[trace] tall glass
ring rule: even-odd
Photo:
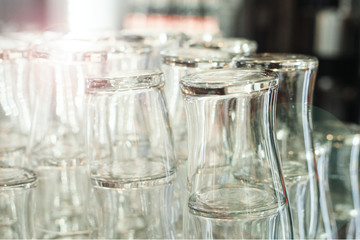
[[[187,206],[184,212],[184,238],[209,239],[217,238],[221,239],[292,238],[292,226],[286,190],[275,145],[274,126],[274,116],[278,79],[276,75],[254,70],[220,69],[188,75],[181,80],[181,87],[185,103],[188,127],[189,153],[187,164]]]
[[[34,46],[32,54],[36,83],[39,89],[34,113],[34,117],[28,149],[28,156],[32,167],[39,177],[39,185],[36,192],[36,218],[35,225],[37,238],[76,237],[88,237],[90,231],[87,213],[88,209],[89,187],[85,157],[83,118],[85,79],[86,75],[104,71],[105,67],[104,63],[107,57],[107,53],[103,48],[87,41],[61,40],[55,40],[47,43]]]
[[[234,59],[232,65],[236,68],[260,68],[276,72],[279,76],[279,92],[277,101],[276,124],[276,132],[277,142],[280,152],[281,161],[290,201],[294,226],[295,238],[316,238],[317,231],[320,212],[319,209],[319,201],[317,167],[314,149],[312,133],[312,105],[313,93],[318,63],[316,58],[311,56],[291,54],[261,53],[245,57],[239,57]]]
[[[89,200],[90,184],[87,172],[87,165],[85,159],[85,145],[84,108],[86,76],[104,74],[108,72],[130,69],[146,68],[146,56],[151,51],[135,51],[131,44],[123,41],[59,39],[34,46],[33,53],[34,69],[39,90],[35,111],[28,152],[29,158],[32,166],[39,176],[40,180],[37,192],[37,218],[36,223],[37,237],[42,238],[65,237],[89,237],[89,233],[96,224],[95,209],[89,206]]]
[[[35,173],[24,168],[5,166],[7,165],[0,165],[0,239],[33,239],[34,237],[34,195],[34,189],[37,184],[37,177]]]
[[[87,157],[89,162],[91,182],[95,190],[99,215],[99,223],[98,238],[134,239],[145,238],[171,239],[175,237],[172,203],[173,181],[176,174],[175,156],[172,144],[171,131],[169,126],[166,106],[162,91],[164,84],[164,76],[160,71],[139,71],[124,72],[87,79]]]
[[[187,190],[185,189],[186,169],[185,165],[188,157],[188,141],[185,110],[184,103],[181,94],[179,83],[182,77],[188,74],[210,69],[223,68],[228,66],[233,56],[232,54],[216,50],[201,48],[179,48],[177,49],[167,49],[161,52],[162,62],[162,66],[161,66],[166,78],[165,89],[165,93],[174,139],[175,150],[178,158],[178,180],[175,185],[175,205],[177,205],[176,215],[177,223],[178,237],[181,238],[182,228],[182,214],[183,204],[185,204],[185,199],[183,193]]]
[[[32,109],[31,110],[30,97],[29,70],[29,51],[28,44],[25,42],[3,37],[0,36],[0,163],[7,164],[13,166],[25,166],[25,158],[26,146],[28,139],[30,130]]]

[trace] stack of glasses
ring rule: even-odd
[[[319,238],[324,231],[327,237],[335,236],[331,209],[327,200],[331,194],[325,187],[326,163],[331,150],[328,143],[314,144],[312,124],[312,98],[318,62],[315,57],[290,54],[255,54],[258,44],[248,39],[228,39],[217,36],[206,40],[176,32],[157,31],[139,32],[126,30],[81,34],[77,33],[59,34],[18,34],[0,38],[0,236],[7,238],[107,238],[124,239],[145,238],[176,239],[189,238],[193,239],[234,238],[238,239]],[[359,202],[354,202],[353,219],[354,225],[358,220]],[[359,192],[353,191],[354,201],[359,200]],[[351,159],[359,158],[355,151]]]

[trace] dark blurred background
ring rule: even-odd
[[[359,70],[360,51],[359,46],[360,0],[215,0],[63,0],[0,0],[0,31],[42,31],[46,30],[59,31],[77,31],[150,27],[179,29],[191,33],[206,32],[215,33],[219,31],[226,37],[243,37],[255,40],[258,44],[258,52],[285,52],[309,54],[317,56],[320,63],[314,94],[314,116],[315,120],[322,117],[321,112],[326,112],[345,122],[360,123],[360,74]]]

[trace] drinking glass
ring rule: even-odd
[[[188,141],[185,110],[181,94],[179,83],[182,77],[188,74],[210,69],[223,68],[227,66],[231,61],[233,55],[229,53],[216,50],[201,48],[180,48],[176,49],[167,49],[161,52],[162,63],[161,67],[165,75],[165,95],[169,112],[170,120],[174,138],[174,144],[178,162],[178,179],[175,185],[175,191],[174,204],[178,206],[176,212],[178,238],[181,238],[182,228],[182,211],[185,200],[183,192],[185,192],[186,167],[185,166],[188,155]]]
[[[93,31],[89,32],[70,32],[64,35],[64,39],[75,40],[81,40],[92,41],[99,45],[107,45],[108,50],[108,55],[107,60],[108,64],[107,68],[107,72],[123,70],[140,69],[145,69],[149,68],[151,54],[153,49],[149,44],[146,44],[144,39],[142,36],[134,35],[125,35],[118,31]]]
[[[41,31],[43,32],[35,31],[22,31],[18,32],[6,32],[2,33],[8,38],[22,41],[28,45],[30,50],[34,45],[43,43],[47,41],[58,39],[62,37],[63,33],[59,32],[49,31]],[[35,105],[36,95],[38,95],[39,86],[36,83],[36,79],[34,75],[33,67],[32,66],[33,62],[31,61],[31,57],[30,55],[29,67],[29,71],[26,82],[28,83],[28,89],[27,89],[29,101],[29,107],[31,111],[30,115],[32,116]]]
[[[184,237],[198,239],[218,239],[292,238],[292,225],[286,190],[278,156],[275,146],[274,117],[278,77],[274,74],[258,70],[218,69],[188,75],[181,80],[181,88],[184,97],[188,128],[188,138],[189,152],[187,164],[187,206],[184,212]]]
[[[89,207],[90,182],[88,178],[85,157],[84,105],[86,76],[128,69],[146,68],[146,57],[150,52],[149,47],[135,48],[131,43],[114,39],[82,40],[72,39],[64,38],[47,42],[34,46],[33,54],[34,68],[36,79],[40,91],[35,108],[34,118],[28,152],[30,162],[40,178],[39,186],[37,192],[37,199],[38,205],[36,226],[39,238],[65,237],[69,236],[73,237],[78,236],[88,237],[89,231],[93,231],[96,221],[95,217],[87,217],[94,214],[94,208]]]
[[[33,59],[33,69],[38,89],[33,121],[28,148],[28,157],[32,167],[39,177],[39,185],[36,191],[36,214],[35,225],[37,238],[78,237],[83,237],[87,238],[90,230],[88,218],[88,205],[90,186],[88,178],[85,156],[83,116],[84,112],[85,78],[86,74],[93,74],[105,71],[107,54],[103,47],[88,41],[66,40],[60,39],[35,45],[32,53]]]
[[[320,188],[320,202],[326,236],[329,239],[360,239],[360,199],[359,186],[360,180],[359,176],[360,144],[360,126],[355,124],[344,124],[339,121],[331,120],[318,122],[314,127],[315,133],[316,148],[318,159],[318,165]]]
[[[258,47],[256,41],[244,38],[224,38],[216,37],[218,38],[214,38],[207,40],[201,39],[195,40],[197,39],[191,39],[184,44],[186,46],[191,47],[195,47],[199,48],[201,47],[205,48],[216,49],[238,55],[248,55],[252,54],[256,52]]]
[[[35,188],[37,184],[37,177],[35,173],[24,168],[7,166],[2,164],[0,167],[0,239],[34,239],[34,228],[33,224],[34,216],[34,201],[33,197]]]
[[[181,32],[177,31],[166,30],[150,29],[125,29],[120,32],[120,36],[127,37],[137,38],[139,37],[143,39],[145,44],[152,46],[152,51],[151,58],[149,64],[149,68],[152,69],[160,68],[161,64],[161,60],[160,53],[163,50],[167,48],[171,49],[175,49],[180,47],[183,45],[184,41],[188,39],[186,35]]]
[[[26,165],[25,158],[26,146],[30,130],[31,120],[30,90],[29,77],[29,52],[28,43],[21,41],[3,37],[0,36],[0,161],[1,163],[13,166],[22,166]]]
[[[236,68],[259,68],[276,72],[279,76],[279,91],[277,100],[276,121],[275,125],[277,142],[279,148],[283,172],[289,196],[294,226],[294,238],[316,238],[320,212],[319,209],[319,201],[317,167],[312,136],[312,103],[314,86],[318,64],[318,60],[314,57],[305,55],[273,53],[260,53],[249,56],[238,57],[233,60],[232,66]]]
[[[87,99],[87,156],[90,168],[90,177],[96,196],[99,215],[99,221],[98,238],[123,238],[127,239],[140,238],[158,238],[162,239],[175,238],[172,204],[173,180],[175,176],[175,159],[165,101],[162,92],[164,84],[164,77],[161,72],[149,70],[125,71],[97,77],[88,78],[86,91]]]

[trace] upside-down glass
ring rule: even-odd
[[[46,41],[58,39],[64,34],[60,32],[46,31],[39,32],[41,31],[25,31],[23,32],[4,32],[3,34],[7,37],[12,39],[16,39],[24,42],[28,45],[30,50],[34,45],[35,45]],[[28,92],[30,104],[29,102],[31,111],[35,110],[34,109],[36,96],[38,93],[39,87],[36,83],[36,80],[33,72],[32,61],[29,61],[30,66],[29,67],[29,76],[28,76],[26,81],[28,84]],[[32,114],[34,112],[31,112],[31,116]]]
[[[64,34],[64,39],[75,40],[81,40],[92,41],[97,44],[102,45],[108,45],[108,61],[107,72],[122,70],[141,69],[148,69],[153,48],[148,44],[146,44],[144,38],[140,36],[136,35],[125,35],[118,31],[93,31],[89,32],[71,32],[65,35]]]
[[[181,47],[184,42],[187,38],[186,35],[181,32],[175,31],[166,30],[144,29],[125,29],[120,32],[119,36],[126,37],[141,37],[144,41],[144,43],[152,47],[152,51],[151,58],[149,62],[149,68],[152,69],[160,68],[161,64],[160,52],[166,48],[175,49]]]
[[[184,105],[179,84],[181,78],[188,74],[210,69],[223,68],[227,66],[231,61],[233,55],[229,53],[216,50],[201,48],[179,48],[177,49],[167,49],[161,52],[162,62],[162,66],[161,67],[164,72],[166,80],[165,87],[165,95],[169,112],[170,120],[174,138],[174,143],[178,161],[178,180],[175,185],[175,205],[179,205],[176,213],[178,238],[181,238],[182,228],[182,206],[185,200],[183,193],[186,189],[185,188],[186,170],[185,165],[188,154],[188,142],[186,120]]]
[[[0,239],[33,239],[34,237],[34,201],[33,197],[35,188],[37,184],[37,177],[35,173],[24,168],[5,166],[7,165],[0,165]]]
[[[91,181],[95,191],[100,219],[99,220],[98,238],[123,238],[127,239],[140,238],[156,238],[165,239],[174,238],[175,234],[173,223],[172,196],[175,173],[175,160],[165,101],[162,92],[164,84],[164,77],[162,72],[148,71],[120,72],[116,74],[91,78],[87,79],[87,157],[89,162]]]
[[[0,162],[13,166],[25,166],[25,158],[26,146],[30,130],[31,120],[30,90],[29,77],[29,53],[28,44],[25,42],[3,37],[0,36]]]
[[[253,70],[221,69],[188,75],[181,80],[181,87],[185,103],[188,127],[189,153],[187,164],[187,185],[188,193],[187,205],[184,215],[184,238],[207,239],[219,238],[219,239],[292,238],[292,226],[286,191],[274,142],[274,114],[277,90],[277,76],[273,73],[269,74],[262,71]]]
[[[85,159],[84,110],[84,104],[86,76],[94,74],[103,74],[107,72],[132,69],[146,68],[146,59],[150,52],[149,46],[144,47],[144,51],[139,51],[130,43],[124,41],[110,40],[89,41],[85,40],[59,39],[35,46],[33,53],[34,69],[39,90],[28,152],[30,161],[35,171],[39,174],[40,180],[37,195],[38,202],[36,228],[38,233],[37,237],[45,238],[80,235],[87,238],[90,230],[87,215],[93,213],[87,213],[89,196],[89,184]],[[91,227],[95,219],[91,217]]]
[[[276,123],[275,127],[276,131],[277,143],[279,147],[282,167],[290,201],[294,226],[294,234],[295,238],[316,238],[318,224],[320,212],[319,209],[319,201],[317,168],[312,135],[312,105],[313,93],[318,63],[316,58],[311,56],[291,54],[261,53],[246,57],[238,57],[233,60],[232,66],[236,68],[260,68],[276,72],[279,76],[279,91],[277,100]]]
[[[221,38],[217,37],[212,39],[206,40],[201,39],[197,40],[195,39],[191,39],[184,44],[185,45],[189,47],[200,47],[212,49],[216,49],[238,55],[249,55],[256,52],[257,48],[257,44],[255,41],[243,38]]]
[[[28,147],[28,157],[32,167],[39,177],[39,183],[36,193],[36,210],[35,229],[37,238],[82,237],[88,238],[90,229],[88,218],[89,183],[87,172],[85,157],[83,118],[85,87],[85,78],[86,74],[99,73],[105,71],[105,61],[108,53],[101,47],[87,41],[63,40],[56,40],[34,46],[33,53],[33,70],[38,90],[30,139]]]
[[[316,150],[317,154],[320,188],[320,203],[324,224],[325,231],[327,239],[360,239],[360,197],[359,188],[360,180],[359,176],[360,146],[360,126],[353,124],[344,124],[339,121],[332,120],[328,120],[317,123],[314,127]]]

